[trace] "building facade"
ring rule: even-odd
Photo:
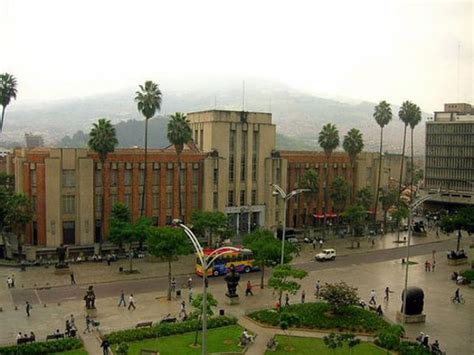
[[[145,215],[152,218],[155,225],[166,225],[179,215],[179,190],[183,201],[184,221],[189,223],[193,209],[225,212],[229,217],[229,224],[236,234],[246,234],[259,225],[274,230],[281,224],[284,208],[282,200],[273,196],[272,184],[277,184],[288,191],[299,187],[300,179],[307,169],[315,169],[319,175],[319,194],[315,196],[300,196],[289,203],[287,214],[288,226],[298,228],[316,223],[324,208],[324,178],[329,168],[329,187],[336,176],[342,176],[352,185],[355,179],[356,189],[370,186],[374,195],[378,164],[378,153],[361,153],[353,172],[347,154],[334,151],[328,162],[323,152],[275,151],[276,128],[269,113],[212,110],[188,114],[194,140],[184,147],[179,167],[174,147],[148,150],[147,175],[145,179],[144,154],[143,149],[118,149],[109,155],[103,167],[96,154],[85,149],[38,148],[30,149],[16,149],[8,160],[7,168],[15,175],[15,189],[28,195],[33,203],[34,219],[26,234],[26,244],[42,247],[55,247],[62,243],[70,245],[92,245],[101,238],[101,226],[104,222],[105,234],[103,240],[107,238],[112,207],[117,201],[126,204],[130,209],[134,220],[139,219],[143,187],[146,181],[146,198]],[[386,155],[383,162],[382,188],[389,186],[399,174],[399,157]],[[105,211],[104,221],[100,220],[103,194]],[[335,213],[330,202],[326,212]],[[102,187],[102,175],[106,181]]]
[[[435,112],[432,121],[426,122],[425,182],[426,191],[434,196],[427,205],[443,205],[448,208],[452,205],[474,205],[474,110],[469,103],[449,103],[444,105],[444,111]],[[435,193],[439,190],[439,194]]]

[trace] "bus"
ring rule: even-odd
[[[239,249],[241,250],[226,254],[221,256],[216,259],[212,265],[208,267],[207,276],[217,276],[224,275],[229,272],[231,265],[234,265],[236,271],[240,273],[248,273],[252,271],[257,271],[260,269],[253,263],[255,262],[252,251],[248,249]],[[196,265],[195,269],[197,275],[202,276],[203,274],[202,266],[200,262],[199,257],[196,257]],[[203,249],[204,255],[208,255],[212,253],[215,249]]]

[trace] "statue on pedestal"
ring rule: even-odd
[[[95,309],[95,297],[96,299],[95,293],[93,289],[93,285],[89,286],[85,296],[84,297],[84,298],[86,309]]]
[[[67,247],[62,244],[56,249],[56,254],[58,259],[58,263],[56,264],[56,268],[67,268],[68,266],[66,262],[65,261],[67,251]]]
[[[406,304],[405,311],[405,315],[419,315],[423,313],[424,299],[424,293],[422,289],[417,287],[408,287],[407,290]],[[402,292],[402,303],[404,300],[404,292]],[[403,310],[403,303],[402,305],[402,312]]]
[[[230,267],[230,272],[225,276],[225,280],[227,283],[228,293],[226,293],[227,296],[231,298],[236,297],[238,297],[236,290],[240,279],[240,275],[236,272],[235,267],[233,264]]]

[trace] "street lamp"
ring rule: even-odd
[[[172,223],[182,228],[191,241],[196,252],[199,260],[201,264],[203,272],[203,297],[202,306],[203,310],[202,319],[202,355],[207,355],[207,273],[208,267],[212,265],[217,258],[223,255],[231,253],[240,251],[241,249],[233,247],[223,247],[213,250],[209,255],[204,255],[203,249],[198,240],[190,228],[183,224],[181,220],[175,219]]]
[[[269,184],[275,189],[272,194],[272,195],[277,197],[281,197],[284,202],[283,224],[282,239],[281,261],[281,265],[283,265],[284,261],[284,249],[286,229],[286,222],[287,206],[287,202],[292,198],[297,195],[302,193],[312,191],[309,189],[298,189],[294,190],[287,194],[279,185],[275,184]]]
[[[408,272],[410,253],[410,247],[412,232],[412,215],[416,208],[426,201],[432,199],[435,195],[429,195],[424,197],[420,198],[412,203],[408,206],[409,210],[408,223],[408,229],[407,252],[406,260],[405,275],[405,280],[403,297],[402,314],[402,318],[404,323],[406,323],[406,316],[405,312],[407,295],[408,279]]]

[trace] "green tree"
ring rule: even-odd
[[[14,193],[14,175],[8,175],[4,173],[0,173],[0,233],[2,236],[2,241],[4,246],[7,246],[4,230],[5,225],[6,227],[6,217],[8,213],[8,202]]]
[[[25,231],[26,226],[32,221],[33,215],[32,207],[31,202],[27,196],[23,194],[14,194],[7,200],[6,207],[6,211],[5,222],[17,236],[17,241],[18,259],[20,263],[22,259],[22,249],[23,239]]]
[[[161,110],[162,94],[158,85],[152,81],[146,81],[144,85],[139,85],[140,91],[136,91],[135,103],[136,101],[138,110],[145,118],[145,123],[144,148],[145,152],[144,157],[144,178],[142,194],[141,212],[141,216],[143,216],[145,211],[146,201],[147,173],[148,136],[148,120],[153,117],[155,113]]]
[[[328,336],[324,336],[323,339],[324,342],[327,347],[332,350],[332,351],[335,355],[337,347],[338,348],[342,348],[343,344],[342,340],[339,334],[337,334],[333,332],[331,332]]]
[[[98,154],[101,165],[101,184],[102,188],[101,201],[101,234],[99,240],[99,255],[102,249],[103,237],[105,233],[105,225],[104,221],[105,209],[104,199],[105,191],[109,186],[105,187],[105,164],[108,154],[114,151],[115,147],[118,143],[116,135],[115,129],[111,123],[111,121],[104,118],[100,118],[97,123],[94,123],[89,135],[89,139],[88,144],[89,148],[96,152]]]
[[[192,318],[196,318],[198,319],[196,331],[195,335],[194,346],[196,346],[198,342],[198,334],[200,325],[203,313],[203,294],[198,294],[193,300],[191,304],[194,309],[190,316]],[[214,314],[213,308],[217,307],[218,303],[214,296],[211,293],[207,292],[206,301],[207,307],[207,312],[208,318]]]
[[[383,130],[386,125],[392,120],[392,111],[389,103],[385,101],[381,101],[375,108],[373,116],[376,122],[380,127],[380,133],[379,156],[379,162],[377,183],[376,190],[376,194],[374,204],[374,224],[376,224],[377,214],[377,210],[379,199],[380,182],[381,178],[383,154],[382,155],[383,145]]]
[[[342,281],[341,282],[332,284],[326,282],[324,286],[321,290],[321,296],[331,307],[332,312],[336,314],[344,314],[348,306],[356,305],[359,301],[359,297],[357,293],[357,288],[348,285]]]
[[[220,237],[225,236],[229,234],[228,222],[228,218],[226,214],[222,212],[216,211],[207,211],[195,210],[192,214],[191,219],[191,223],[195,231],[199,234],[207,238],[207,242],[210,247],[214,242],[213,237],[217,235]]]
[[[348,348],[349,346],[350,355],[352,355],[353,351],[353,348],[361,343],[361,340],[357,338],[356,337],[354,334],[349,333],[345,333],[340,335],[342,341],[347,344]]]
[[[296,280],[300,280],[307,276],[308,273],[304,270],[300,269],[294,269],[291,265],[286,264],[280,265],[274,268],[272,275],[269,280],[269,286],[279,293],[279,299],[280,305],[282,300],[282,293],[285,292],[289,293],[293,295],[297,293],[301,286]]]
[[[12,75],[8,73],[3,73],[5,74],[0,74],[0,104],[2,107],[2,114],[0,124],[0,133],[2,133],[5,114],[6,107],[11,103],[11,99],[16,99],[17,95],[17,82],[16,78]]]
[[[331,191],[330,196],[334,206],[335,212],[339,214],[343,211],[347,203],[350,193],[350,185],[344,177],[340,176],[336,176],[333,181],[331,185]]]
[[[176,112],[173,116],[172,114],[168,123],[167,130],[167,135],[168,139],[172,145],[174,145],[177,156],[178,169],[179,181],[178,185],[179,207],[179,214],[178,218],[182,219],[185,214],[183,210],[183,203],[181,193],[181,175],[182,173],[181,168],[180,157],[183,150],[185,144],[192,140],[192,132],[189,121],[184,113]]]
[[[409,217],[409,210],[406,204],[402,201],[401,201],[399,206],[394,209],[390,212],[390,215],[395,222],[397,226],[399,226],[401,222]]]
[[[457,241],[457,245],[456,250],[459,251],[460,249],[460,243],[462,235],[461,232],[463,230],[469,234],[474,233],[474,207],[465,207],[460,209],[453,214],[447,215],[442,218],[440,225],[442,229],[446,232],[450,233],[456,230],[458,231]]]
[[[155,256],[165,259],[168,263],[168,300],[171,300],[171,265],[172,261],[177,259],[178,256],[190,254],[192,251],[187,238],[183,230],[180,228],[166,226],[162,227],[154,228],[147,241],[147,243],[150,253]]]
[[[343,143],[343,148],[347,153],[349,155],[352,173],[352,178],[351,199],[351,203],[354,203],[355,198],[356,184],[356,160],[358,155],[362,150],[364,146],[363,135],[358,129],[353,128],[344,136]]]
[[[383,189],[381,194],[379,197],[379,201],[381,205],[384,215],[383,220],[384,232],[388,228],[386,228],[388,212],[395,204],[396,206],[399,196],[399,194],[397,190],[393,189],[388,189],[390,190]]]
[[[255,260],[255,264],[261,268],[261,279],[260,286],[262,290],[264,286],[265,268],[274,266],[279,263],[281,256],[281,241],[276,239],[271,231],[263,229],[259,229],[244,237],[244,246],[252,250]],[[293,248],[291,244],[288,248],[285,248],[284,262],[289,263],[292,259]]]
[[[324,234],[326,234],[327,223],[328,203],[329,174],[329,163],[332,153],[339,145],[339,133],[337,128],[334,124],[328,123],[323,126],[320,132],[318,137],[318,141],[319,145],[323,148],[326,158],[325,178],[324,199],[324,230]]]
[[[368,211],[371,207],[373,203],[373,198],[374,198],[372,193],[370,187],[364,187],[357,192],[355,202],[358,205],[362,206]]]
[[[358,238],[362,237],[364,232],[367,218],[367,211],[364,206],[357,205],[353,205],[348,208],[343,214],[344,220],[349,224],[351,231],[352,238],[351,241],[351,248],[353,248],[353,244],[356,240]],[[357,240],[357,247],[360,248],[360,244]]]
[[[301,179],[300,184],[299,184],[301,188],[311,190],[305,193],[305,198],[311,198],[315,199],[317,205],[320,198],[318,198],[319,192],[319,175],[315,169],[311,168],[311,169],[306,170]],[[311,220],[311,217],[310,218],[307,220]],[[311,216],[310,212],[309,216]],[[309,207],[308,210],[309,213]]]

